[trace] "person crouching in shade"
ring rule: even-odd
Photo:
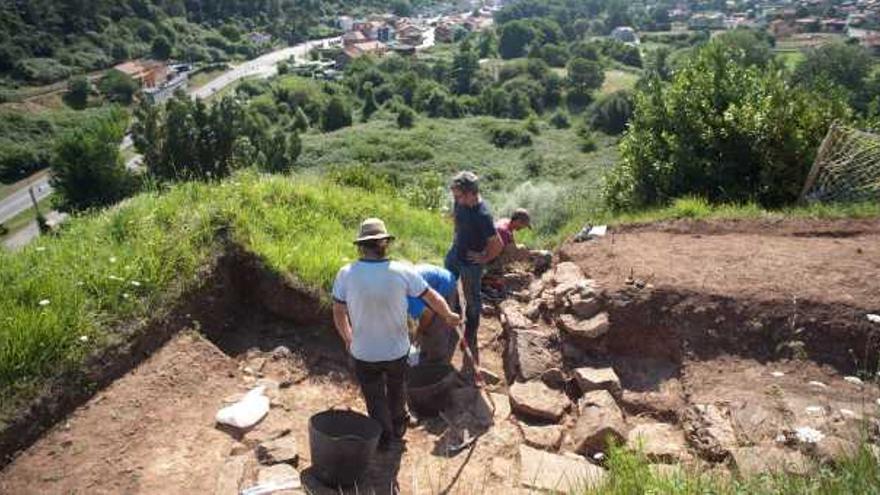
[[[450,309],[443,297],[431,288],[411,265],[387,259],[387,252],[394,237],[388,233],[383,221],[375,218],[363,220],[355,242],[359,251],[360,259],[341,268],[336,277],[333,287],[333,315],[336,328],[355,362],[355,374],[364,396],[369,416],[379,422],[383,431],[380,440],[380,448],[387,449],[392,441],[403,439],[407,425],[405,380],[410,343],[407,325],[407,296],[419,297],[448,324],[454,326],[460,324],[462,318]]]

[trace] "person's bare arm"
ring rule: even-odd
[[[333,301],[333,317],[335,326],[339,335],[345,343],[347,351],[350,349],[352,341],[352,331],[351,324],[349,319],[346,305],[342,303]]]
[[[489,238],[487,244],[484,254],[476,253],[471,253],[469,257],[471,261],[480,264],[486,264],[490,262],[500,255],[504,247],[500,237],[497,233]]]
[[[456,326],[460,324],[462,320],[459,314],[452,311],[444,298],[433,289],[430,288],[421,296],[429,308],[433,310],[438,315],[450,326]]]

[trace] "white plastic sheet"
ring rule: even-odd
[[[265,386],[258,386],[250,391],[239,401],[218,411],[215,419],[219,423],[243,429],[248,428],[256,424],[268,413],[270,405],[269,398],[264,395],[265,390]]]

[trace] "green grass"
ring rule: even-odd
[[[594,192],[603,172],[613,164],[617,156],[616,139],[596,133],[598,149],[587,154],[580,150],[580,140],[574,129],[555,129],[542,121],[539,134],[532,136],[533,145],[517,148],[498,148],[489,141],[488,128],[500,122],[523,126],[523,122],[484,117],[457,119],[428,119],[420,116],[414,128],[401,131],[391,119],[378,117],[365,124],[359,124],[328,134],[309,133],[303,136],[303,151],[297,164],[307,170],[321,172],[336,167],[363,165],[392,176],[405,183],[427,175],[439,176],[444,183],[454,172],[465,169],[473,170],[483,177],[484,192],[498,214],[520,206],[535,208],[536,216],[532,219],[539,225],[549,225],[557,220],[555,211],[537,204],[531,196],[537,186],[554,189],[554,194],[563,197],[565,191],[576,189]],[[573,123],[578,122],[579,116],[572,116]]]
[[[634,88],[639,76],[637,73],[615,69],[605,71],[605,80],[600,90],[600,94],[609,94],[621,90]]]
[[[816,219],[872,218],[880,217],[880,203],[830,204],[816,204],[773,210],[765,209],[754,203],[710,205],[705,199],[688,197],[675,200],[671,205],[634,212],[611,212],[604,208],[601,203],[591,198],[583,202],[567,224],[558,232],[544,239],[545,243],[556,244],[575,234],[587,223],[594,225],[606,224],[611,226],[629,224],[639,224],[682,219],[705,220],[781,220],[789,218]]]
[[[880,485],[880,463],[866,442],[854,457],[844,460],[834,469],[822,467],[810,476],[799,476],[780,474],[768,474],[744,479],[737,477],[722,476],[715,472],[699,472],[683,468],[677,473],[666,475],[651,469],[647,460],[643,455],[618,448],[609,451],[607,483],[595,490],[582,490],[583,495],[680,494],[702,494],[735,495],[744,494],[769,495],[836,494],[840,495],[877,493]]]
[[[207,70],[201,71],[189,78],[189,87],[193,89],[200,88],[212,80],[226,72],[226,69],[216,69],[212,70]]]
[[[381,216],[399,240],[392,253],[416,261],[439,261],[451,236],[450,228],[439,214],[411,208],[403,200],[343,187],[310,178],[269,176],[245,173],[221,184],[181,184],[162,194],[146,193],[126,201],[117,207],[92,216],[72,219],[60,237],[42,237],[18,253],[0,252],[0,284],[3,288],[0,310],[0,422],[11,412],[29,401],[57,375],[80,367],[86,356],[122,337],[111,329],[122,323],[146,318],[175,301],[181,293],[198,282],[200,270],[220,248],[217,231],[228,226],[232,238],[262,257],[272,270],[294,274],[306,284],[326,291],[339,267],[356,256],[351,240],[360,221],[367,216]]]

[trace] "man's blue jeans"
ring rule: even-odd
[[[465,338],[476,360],[479,361],[479,351],[477,343],[477,331],[479,327],[482,306],[481,299],[481,288],[482,266],[478,264],[465,263],[459,259],[456,247],[454,245],[445,256],[445,268],[461,281],[465,305]],[[459,310],[461,303],[459,300]]]

